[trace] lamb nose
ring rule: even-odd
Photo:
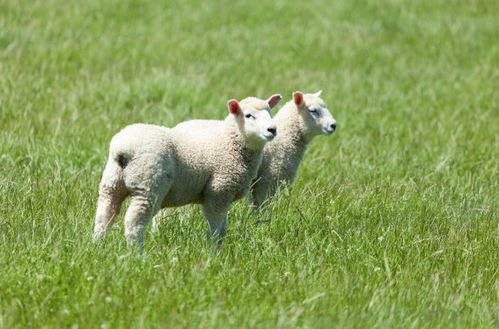
[[[268,128],[267,131],[271,133],[275,136],[276,134],[276,128],[272,127],[270,128]]]
[[[336,130],[336,123],[334,123],[330,125],[330,129],[332,130]]]

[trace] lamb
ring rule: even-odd
[[[312,94],[304,94],[297,90],[293,95],[293,100],[285,104],[273,118],[280,133],[273,142],[265,146],[263,160],[258,172],[258,176],[251,188],[251,202],[258,210],[267,198],[275,194],[281,182],[290,185],[293,181],[308,144],[316,136],[322,134],[329,136],[335,132],[337,123],[320,97],[322,91]]]
[[[93,237],[94,241],[101,239],[113,224],[124,200],[128,195],[132,198],[125,216],[125,237],[129,247],[137,247],[141,253],[143,248],[144,231],[151,217],[155,215],[161,207],[175,207],[194,203],[201,204],[202,213],[207,222],[211,237],[220,244],[226,232],[227,214],[231,203],[247,194],[261,162],[265,144],[276,136],[276,127],[271,118],[270,111],[282,98],[278,93],[265,101],[251,96],[239,102],[234,99],[228,101],[227,105],[230,113],[224,120],[196,120],[188,121],[171,128],[147,124],[134,124],[126,127],[114,136],[110,144],[109,156],[100,182],[99,195]]]

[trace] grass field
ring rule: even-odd
[[[263,3],[225,0],[216,2],[121,1],[0,0],[0,328],[174,328],[499,328],[499,2],[495,0],[347,1],[270,1]],[[197,208],[188,208],[168,219],[157,236],[147,235],[144,258],[127,254],[121,219],[102,245],[91,244],[98,185],[111,136],[128,123],[143,122],[171,125],[190,118],[224,118],[226,99],[253,95],[263,98],[280,91],[288,100],[297,88],[309,92],[320,90],[338,122],[339,130],[332,138],[318,137],[308,151],[294,187],[279,194],[261,216],[251,212],[243,201],[232,206],[228,236],[219,255],[212,252],[206,241],[206,226]]]

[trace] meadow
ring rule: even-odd
[[[189,1],[96,0],[78,1],[46,0],[0,0],[0,328],[499,328],[499,2],[494,0],[272,1]],[[102,244],[91,243],[99,179],[106,159],[110,138],[125,125],[141,121],[169,126],[191,118],[221,119],[227,114],[226,100],[252,95],[265,98],[279,91],[287,102],[295,90],[314,92],[320,89],[339,125],[336,135],[316,138],[308,150],[294,186],[277,195],[260,215],[250,210],[244,200],[233,205],[229,217],[229,233],[219,254],[213,253],[206,239],[206,226],[197,207],[187,207],[166,218],[158,235],[147,234],[144,257],[128,253],[123,234],[123,215]]]

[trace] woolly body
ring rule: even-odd
[[[221,237],[225,234],[226,220],[229,204],[246,194],[261,162],[263,148],[266,141],[272,139],[275,134],[275,128],[270,118],[268,101],[251,98],[251,101],[243,100],[238,107],[237,113],[231,114],[223,121],[209,120],[195,120],[185,122],[173,128],[144,124],[134,124],[126,127],[112,138],[109,156],[101,181],[94,232],[94,240],[101,238],[113,223],[123,201],[127,196],[131,196],[132,200],[125,216],[125,235],[129,245],[137,244],[142,249],[144,230],[149,220],[160,208],[180,206],[193,203],[202,204],[202,210],[212,235]],[[247,123],[242,114],[251,113],[256,116],[255,123]],[[267,129],[274,129],[274,133],[270,137]],[[210,127],[205,129],[195,129],[200,126]]]

